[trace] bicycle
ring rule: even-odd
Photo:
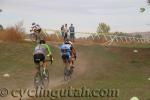
[[[46,35],[41,29],[41,32],[35,31],[29,34],[29,38],[33,43],[37,43],[37,45],[40,41],[41,40],[45,40],[46,39]]]
[[[39,89],[40,87],[43,88],[47,88],[49,84],[49,73],[48,69],[44,69],[46,70],[44,72],[43,62],[40,61],[38,64],[38,72],[35,74],[34,79],[34,85],[36,89]],[[52,60],[45,60],[45,63],[49,61],[51,61],[51,65],[52,64]]]
[[[66,58],[65,61],[66,59],[66,65],[64,69],[64,80],[66,81],[70,79],[71,79],[72,75],[74,71],[73,69],[75,68],[72,66],[70,66],[69,60],[68,62]]]
[[[36,42],[37,41],[37,37],[35,33],[31,33],[30,32],[29,37],[32,42]]]

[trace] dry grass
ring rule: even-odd
[[[7,27],[7,28],[1,31],[0,32],[0,40],[5,41],[10,41],[19,42],[24,40],[25,32],[23,26],[22,28],[23,24],[22,22],[17,24],[16,25],[11,27]]]
[[[59,42],[63,42],[63,38],[59,35],[58,36],[55,34],[51,34],[47,36],[46,39],[48,41]]]

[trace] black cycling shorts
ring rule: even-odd
[[[62,59],[66,62],[65,63],[67,62],[65,61],[70,62],[70,58],[69,55],[62,55]]]
[[[40,63],[42,60],[44,62],[45,61],[45,57],[44,54],[36,54],[32,57],[34,58],[34,62],[36,63]]]

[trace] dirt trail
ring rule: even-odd
[[[80,77],[86,70],[87,63],[86,60],[85,62],[83,58],[84,54],[82,52],[81,50],[78,54],[78,58],[75,64],[74,73],[72,79],[68,81],[64,81],[63,75],[62,77],[57,77],[54,79],[50,79],[50,83],[48,89],[52,89],[61,85],[66,84],[74,78]],[[26,95],[24,95],[21,99],[17,97],[18,98],[15,98],[10,95],[5,98],[2,99],[5,100],[32,100],[32,98],[30,98]],[[25,89],[34,89],[33,84],[29,83],[31,84]],[[58,48],[59,48],[58,44],[53,44],[53,46],[57,47]]]
[[[84,53],[82,51],[78,51],[77,54],[77,61],[75,61],[75,67],[74,72],[75,72],[74,76],[77,77],[79,74],[79,76],[85,72],[87,68],[88,63],[87,62],[84,57],[85,57]],[[59,44],[61,43],[56,43],[54,42],[50,44],[54,45],[53,46],[60,49]]]
[[[83,74],[87,68],[86,66],[88,65],[87,62],[83,57],[85,57],[84,53],[81,51],[80,52],[76,52],[78,53],[77,57],[78,57],[76,62],[75,60],[75,66],[76,66],[74,70],[75,71],[75,75],[73,76],[77,77],[79,75]],[[51,42],[51,44],[55,47],[60,49],[59,45],[60,43],[55,42]],[[87,43],[87,45],[88,45],[88,44]]]

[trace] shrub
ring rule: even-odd
[[[25,32],[23,27],[23,23],[21,22],[20,22],[14,26],[10,27],[8,27],[5,29],[1,31],[0,32],[0,40],[5,41],[12,41],[16,42],[23,41],[24,40]]]

